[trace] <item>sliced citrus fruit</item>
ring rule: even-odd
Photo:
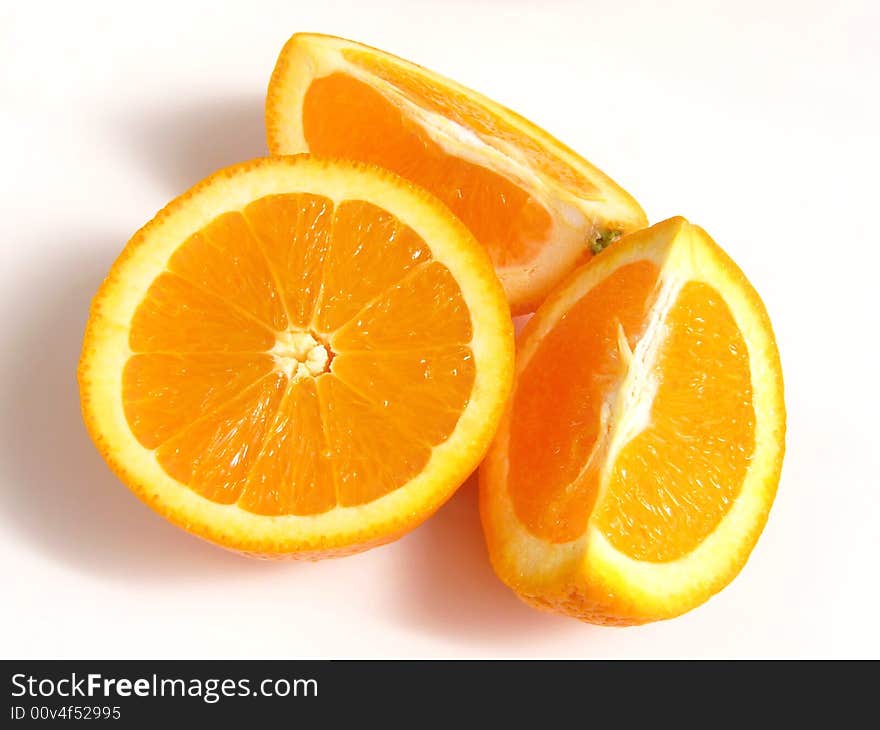
[[[272,76],[265,107],[269,150],[274,154],[313,153],[371,162],[392,170],[435,193],[471,230],[488,251],[506,291],[514,315],[533,311],[553,286],[579,263],[621,234],[644,227],[648,223],[639,205],[606,175],[538,127],[486,97],[426,69],[389,54],[352,41],[316,34],[295,34],[284,46]]]
[[[739,269],[703,230],[679,217],[630,235],[572,274],[546,301],[519,335],[513,395],[481,472],[481,512],[491,559],[498,576],[529,603],[596,623],[635,624],[675,616],[700,604],[731,581],[743,566],[764,525],[776,491],[784,449],[785,418],[781,369],[773,334],[763,303]]]
[[[94,299],[86,331],[79,372],[83,417],[97,446],[115,472],[146,503],[178,525],[219,544],[250,553],[314,558],[354,551],[391,540],[428,517],[478,465],[497,425],[512,380],[514,336],[503,291],[486,255],[469,231],[434,197],[389,172],[352,162],[330,162],[304,157],[256,160],[219,171],[173,202],[132,238]]]

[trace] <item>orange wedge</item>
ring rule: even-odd
[[[352,552],[389,541],[421,522],[446,500],[479,463],[497,426],[512,379],[513,335],[504,294],[485,253],[466,228],[436,199],[389,172],[350,162],[330,162],[304,157],[256,160],[219,171],[170,204],[131,239],[93,301],[79,369],[82,408],[87,429],[110,466],[143,501],[179,526],[220,545],[258,555],[315,558]]]
[[[535,125],[480,94],[417,65],[368,46],[338,38],[314,34],[296,34],[284,45],[271,79],[265,108],[269,150],[274,154],[315,153],[379,164],[433,192],[468,226],[488,252],[505,289],[514,315],[531,312],[567,273],[619,235],[648,225],[643,212],[631,197],[602,172]]]
[[[739,269],[703,230],[678,217],[624,238],[577,272],[552,294],[525,327],[518,340],[514,390],[510,404],[480,474],[482,519],[492,563],[499,577],[529,603],[595,623],[627,625],[674,617],[698,605],[729,583],[742,568],[765,523],[777,486],[784,450],[785,416],[781,368],[771,326],[760,298]]]

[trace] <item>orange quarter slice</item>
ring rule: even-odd
[[[777,488],[784,448],[785,414],[780,363],[770,323],[760,298],[739,269],[703,230],[678,217],[624,238],[574,274],[550,296],[523,330],[518,341],[514,389],[508,410],[481,470],[481,514],[492,563],[500,578],[530,604],[601,624],[634,624],[676,616],[701,603],[729,583],[742,568],[765,523]]]
[[[512,328],[502,288],[484,251],[465,227],[436,199],[391,173],[356,163],[324,161],[305,157],[256,160],[219,171],[170,204],[131,239],[94,299],[85,335],[79,374],[83,414],[90,434],[112,469],[148,505],[181,527],[221,545],[254,554],[315,558],[355,551],[394,539],[432,514],[480,462],[497,424],[511,383],[513,362]]]
[[[269,87],[266,105],[267,143],[272,154],[314,153],[379,164],[415,182],[440,198],[470,229],[487,250],[506,291],[514,315],[531,312],[567,273],[619,235],[648,225],[640,206],[606,175],[534,124],[478,93],[426,69],[382,51],[341,38],[305,33],[293,35],[280,53]]]

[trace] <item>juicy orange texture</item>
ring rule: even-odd
[[[521,377],[514,400],[510,444],[509,490],[519,519],[535,534],[554,542],[566,542],[583,534],[595,500],[603,454],[599,449],[606,439],[601,421],[603,405],[619,384],[626,370],[617,346],[618,332],[621,327],[631,346],[635,344],[645,319],[649,298],[657,279],[658,267],[650,262],[643,261],[623,266],[581,298],[543,341]]]
[[[447,153],[420,127],[403,115],[400,109],[368,85],[344,73],[336,73],[312,81],[303,104],[303,126],[310,150],[318,154],[349,158],[382,165],[432,191],[466,224],[486,248],[495,265],[509,265],[532,259],[551,229],[551,217],[541,204],[513,182],[487,168]],[[351,125],[356,118],[357,128]]]
[[[712,532],[738,494],[754,444],[754,424],[748,356],[743,339],[722,298],[707,284],[690,282],[683,287],[666,319],[667,336],[651,372],[658,385],[650,410],[650,422],[616,457],[598,516],[598,524],[616,549],[639,560],[669,561],[690,551]],[[581,298],[545,338],[530,361],[515,395],[510,440],[509,490],[519,519],[537,536],[555,542],[571,541],[584,534],[600,487],[600,472],[609,457],[610,413],[630,364],[620,349],[635,350],[642,335],[660,270],[651,261],[639,261],[621,267]]]
[[[414,232],[383,209],[362,201],[333,202],[317,195],[296,193],[261,197],[242,210],[221,215],[182,244],[149,289],[132,320],[129,341],[132,352],[123,372],[123,402],[128,423],[141,445],[154,450],[165,472],[210,500],[266,515],[308,515],[371,501],[408,482],[425,467],[433,447],[451,435],[474,384],[470,318],[457,283]]]
[[[650,423],[624,447],[616,459],[597,524],[616,548],[635,559],[659,562],[674,560],[690,552],[713,531],[739,494],[755,444],[755,422],[748,354],[744,339],[722,297],[710,286],[701,282],[688,282],[682,289],[666,319],[667,334],[652,373],[658,384],[650,414]]]

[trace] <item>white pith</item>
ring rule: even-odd
[[[621,324],[617,322],[617,345],[620,358],[625,366],[625,375],[618,384],[607,392],[599,414],[599,425],[597,438],[583,466],[569,487],[573,488],[598,459],[602,459],[596,505],[600,504],[613,467],[621,450],[651,424],[652,409],[659,385],[656,375],[655,364],[666,333],[665,320],[680,291],[682,281],[671,275],[658,281],[658,289],[639,339],[634,350],[630,346]]]
[[[275,361],[277,370],[284,373],[293,383],[308,377],[314,377],[327,371],[330,360],[330,353],[325,345],[320,342],[309,332],[292,330],[276,333],[276,342],[270,352]]]
[[[677,298],[683,283],[681,279],[670,272],[661,275],[656,296],[647,316],[642,334],[634,350],[630,349],[621,325],[618,324],[618,348],[622,358],[627,364],[626,374],[616,389],[609,392],[602,414],[604,420],[613,426],[601,429],[600,434],[607,431],[605,457],[600,475],[596,505],[601,504],[614,465],[622,449],[650,425],[652,409],[659,385],[656,375],[656,361],[667,334],[666,319]]]

